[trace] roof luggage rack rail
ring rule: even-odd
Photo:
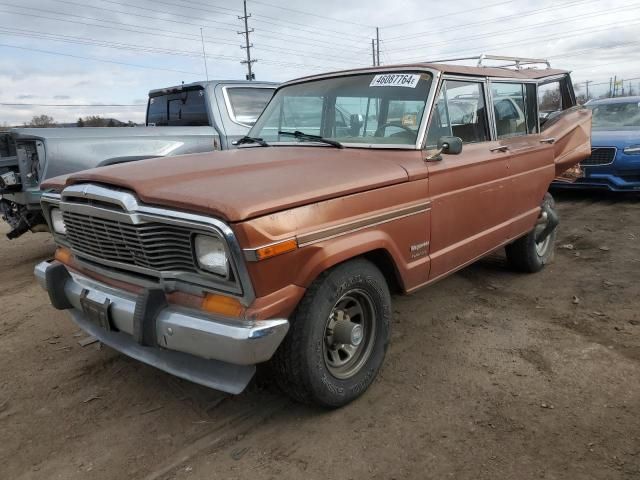
[[[444,59],[429,61],[426,63],[444,63],[471,60],[477,60],[477,67],[509,68],[522,69],[525,65],[528,68],[537,68],[534,66],[544,64],[548,68],[552,68],[548,59],[539,59],[519,57],[489,55],[483,54],[475,56],[455,58]],[[488,60],[495,61],[509,62],[508,63],[499,65],[486,65],[484,62]]]

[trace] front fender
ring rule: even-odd
[[[387,232],[380,230],[365,231],[317,243],[302,248],[310,252],[306,255],[306,261],[297,272],[295,283],[300,286],[307,288],[322,272],[348,260],[377,251],[385,252],[392,264],[396,275],[395,279],[404,291],[409,274],[407,270],[406,261],[396,244]]]

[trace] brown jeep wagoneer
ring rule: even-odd
[[[58,246],[54,261],[38,264],[34,272],[57,309],[68,309],[78,326],[122,353],[186,379],[227,392],[241,393],[253,376],[258,363],[266,362],[277,384],[296,400],[332,407],[342,406],[362,394],[377,376],[389,341],[392,310],[390,292],[411,292],[432,283],[504,246],[510,263],[520,271],[537,272],[552,258],[557,218],[548,188],[554,178],[590,154],[590,111],[577,107],[569,72],[533,65],[541,61],[484,56],[476,67],[434,63],[375,67],[313,76],[282,84],[238,150],[162,158],[99,168],[46,181],[42,206]],[[540,114],[542,100],[557,111]],[[504,62],[496,67],[482,65],[487,60]]]

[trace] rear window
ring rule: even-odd
[[[149,100],[147,115],[147,126],[210,126],[206,105],[206,98],[204,88],[198,87],[164,94],[162,93],[152,95]]]
[[[227,106],[229,115],[234,122],[248,126],[253,126],[258,118],[273,95],[274,89],[268,88],[246,87],[228,87],[226,91],[229,100]]]

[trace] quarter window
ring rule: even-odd
[[[250,126],[254,124],[266,105],[273,95],[274,89],[269,88],[251,87],[230,87],[226,89],[229,100],[229,113],[232,119],[238,123]]]
[[[540,113],[543,118],[554,112],[562,111],[562,95],[559,81],[555,81],[543,84],[538,87],[538,95],[539,109]]]
[[[475,143],[489,140],[489,132],[483,84],[479,82],[470,82],[446,80],[443,85],[434,109],[427,137],[427,144],[429,148],[435,147],[442,136],[455,136],[461,138],[464,143]]]

